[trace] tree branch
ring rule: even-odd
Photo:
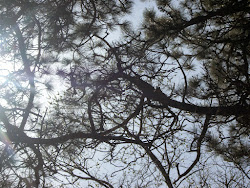
[[[145,97],[146,97],[152,100],[157,101],[161,103],[163,107],[168,108],[169,106],[175,108],[189,112],[198,114],[203,115],[220,115],[224,116],[235,115],[239,115],[246,114],[247,111],[249,111],[248,107],[243,106],[239,105],[229,106],[219,106],[215,107],[205,106],[199,106],[194,104],[190,104],[174,100],[164,94],[160,89],[156,89],[151,85],[144,81],[138,77],[134,77],[124,74],[123,74],[125,79],[126,79],[134,84],[144,93]]]

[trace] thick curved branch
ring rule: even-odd
[[[242,1],[240,2],[236,2],[234,5],[230,4],[219,9],[215,11],[211,11],[209,12],[205,15],[198,16],[193,18],[188,21],[184,21],[178,24],[173,25],[169,27],[165,28],[166,29],[166,33],[169,33],[170,29],[171,30],[175,32],[178,32],[190,26],[198,24],[206,21],[214,17],[218,16],[222,16],[231,15],[234,13],[236,13],[242,11],[250,11],[249,3],[246,1]]]
[[[23,117],[20,127],[23,130],[25,126],[31,109],[32,109],[35,95],[35,88],[34,77],[34,73],[31,72],[30,67],[30,63],[27,57],[25,44],[23,36],[21,31],[16,22],[14,25],[13,23],[13,28],[16,34],[21,55],[24,67],[25,72],[26,72],[29,82],[30,88],[30,94],[27,106],[26,107]]]
[[[123,73],[123,77],[134,84],[144,93],[145,97],[146,97],[152,100],[160,102],[164,108],[172,107],[181,110],[202,115],[220,115],[224,116],[235,115],[239,115],[246,114],[247,111],[249,111],[249,108],[244,106],[239,105],[229,106],[219,106],[215,107],[205,106],[199,106],[194,104],[190,104],[174,100],[164,94],[160,89],[156,89],[151,85],[144,81],[138,77],[134,77],[124,74]]]
[[[106,141],[112,140],[117,141],[121,141],[124,143],[130,143],[139,144],[139,142],[137,140],[126,138],[122,136],[116,136],[104,135],[101,133],[91,134],[93,133],[85,133],[80,131],[78,132],[66,134],[65,135],[53,138],[33,138],[28,136],[24,133],[20,135],[10,136],[9,137],[10,141],[14,142],[15,143],[23,143],[34,144],[49,145],[53,145],[67,142],[67,141],[79,139],[94,139],[105,142]],[[3,132],[3,133],[7,134],[8,133]]]

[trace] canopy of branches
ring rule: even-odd
[[[249,157],[250,87],[249,72],[250,50],[250,2],[246,0],[154,0],[144,13],[140,28],[135,29],[128,20],[132,11],[141,7],[134,7],[138,1],[119,0],[0,0],[0,174],[0,187],[109,187],[249,187]],[[114,33],[120,33],[120,39],[115,41]]]

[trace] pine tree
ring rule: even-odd
[[[0,178],[2,187],[68,187],[158,187],[162,186],[175,187],[210,187],[217,186],[246,187],[249,182],[248,168],[249,164],[248,138],[249,134],[249,54],[250,49],[249,40],[249,22],[250,3],[246,0],[186,0],[180,1],[156,0],[156,8],[145,10],[143,23],[140,29],[134,29],[124,16],[131,14],[133,4],[130,0],[13,0],[9,1],[3,0],[0,3],[0,50],[1,54],[0,85]],[[112,40],[115,31],[122,33],[119,41]],[[45,99],[49,94],[51,99]]]

